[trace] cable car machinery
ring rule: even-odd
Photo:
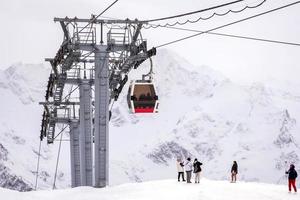
[[[141,31],[142,26],[147,23],[146,21],[130,20],[111,20],[97,19],[94,15],[90,19],[68,18],[55,18],[54,21],[59,22],[64,34],[64,39],[55,57],[44,59],[50,62],[52,69],[48,82],[45,98],[45,102],[40,102],[44,107],[40,139],[47,138],[47,143],[52,144],[61,132],[56,131],[63,125],[69,125],[70,131],[70,143],[72,187],[87,185],[88,186],[103,187],[107,185],[108,181],[108,125],[110,114],[109,108],[118,98],[124,86],[128,80],[128,74],[133,68],[135,69],[146,60],[156,54],[156,49],[154,48],[147,50],[147,41],[142,38]],[[107,34],[103,35],[106,30]]]

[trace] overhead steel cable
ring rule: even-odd
[[[238,0],[234,1],[227,3],[216,6],[215,6],[208,8],[195,11],[181,14],[167,17],[153,19],[147,20],[144,21],[148,22],[152,22],[166,20],[170,19],[177,18],[181,17],[195,14],[211,10],[223,7],[237,3],[244,1],[245,0]]]
[[[35,186],[35,190],[37,190],[38,181],[39,171],[40,163],[41,149],[41,144],[42,140],[40,140],[38,154],[37,167],[36,171]]]
[[[233,25],[238,23],[252,19],[266,14],[273,12],[289,7],[293,6],[300,3],[300,1],[296,1],[296,2],[291,3],[277,8],[260,13],[246,18],[244,18],[240,20],[235,21],[224,25],[213,28],[206,31],[200,32],[196,34],[195,34],[185,37],[175,40],[159,45],[154,48],[159,48],[165,46],[175,43],[191,38],[204,34],[208,32],[214,31],[219,29]]]
[[[167,28],[179,30],[193,32],[203,33],[213,35],[229,37],[233,38],[244,39],[258,41],[264,42],[275,43],[287,45],[300,46],[300,43],[289,42],[283,41],[275,40],[260,38],[246,36],[230,34],[214,32],[207,32],[198,30],[182,28],[174,27],[165,27],[163,28]]]
[[[57,157],[55,171],[53,186],[52,188],[53,190],[56,189],[56,180],[58,171],[59,159],[60,159],[61,147],[63,134],[62,132],[60,139],[59,147]]]
[[[97,16],[93,17],[92,18],[83,28],[80,28],[82,29],[77,32],[80,33],[86,28],[90,25],[91,25],[87,35],[85,43],[87,43],[91,32],[93,27],[93,23],[103,14],[109,9],[116,3],[120,0],[116,0],[112,3],[105,9],[99,14]],[[83,59],[84,59],[87,57],[85,56]],[[91,54],[93,53],[92,51]]]
[[[90,22],[89,22],[78,32],[80,33],[81,32],[92,23],[94,23],[96,20],[98,18],[103,14],[109,9],[117,2],[120,0],[116,0],[112,3],[104,10],[99,14],[91,19]]]
[[[207,17],[200,17],[195,20],[191,20],[189,19],[184,22],[180,22],[178,21],[174,23],[167,23],[162,25],[160,24],[155,25],[153,24],[148,24],[143,26],[143,28],[147,29],[151,28],[166,27],[174,26],[179,25],[184,25],[188,23],[196,23],[200,21],[201,20],[208,20],[215,16],[224,16],[230,13],[239,13],[247,9],[252,9],[256,8],[260,6],[266,2],[266,0],[264,0],[258,4],[254,6],[248,6],[248,5],[239,10],[234,10],[230,9],[224,13],[219,13],[215,12],[211,15]]]
[[[282,41],[278,40],[274,40],[262,38],[253,37],[241,35],[231,34],[222,33],[218,32],[207,32],[199,30],[184,28],[169,26],[164,26],[166,27],[161,27],[159,28],[164,28],[178,30],[186,31],[191,32],[195,32],[199,33],[203,32],[206,34],[219,36],[235,38],[240,39],[252,40],[257,41],[273,43],[288,45],[296,46],[300,46],[300,43],[292,42]],[[124,28],[120,26],[119,26],[119,28]],[[106,26],[108,27],[107,24]]]

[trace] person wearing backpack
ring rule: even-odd
[[[202,163],[197,160],[197,158],[195,158],[193,165],[194,171],[193,171],[195,174],[195,183],[200,183],[200,177],[201,167]]]

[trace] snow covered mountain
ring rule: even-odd
[[[297,86],[288,84],[288,88],[278,86],[276,82],[267,86],[258,83],[248,86],[241,86],[232,82],[221,74],[205,66],[197,67],[192,65],[178,55],[168,50],[160,50],[154,60],[155,80],[159,94],[160,106],[158,114],[141,114],[135,115],[129,114],[126,101],[127,84],[114,106],[110,126],[110,184],[116,184],[170,178],[176,176],[175,161],[177,157],[196,157],[203,162],[203,176],[210,178],[220,180],[228,179],[230,167],[233,160],[237,160],[240,167],[240,179],[247,181],[257,181],[273,183],[285,183],[284,172],[288,163],[292,162],[299,166],[300,143],[299,128],[300,114],[300,92],[297,92]],[[49,68],[42,65],[31,65],[17,64],[0,72],[1,117],[0,122],[0,186],[22,190],[28,190],[34,186],[42,107],[37,103],[43,100],[46,83],[50,72]],[[41,172],[39,178],[39,188],[48,188],[52,185],[58,145],[42,145]],[[63,142],[58,174],[57,187],[68,187],[70,183],[69,158],[69,142]],[[141,67],[130,74],[131,79],[140,78],[142,73],[148,70],[146,62]]]
[[[42,109],[38,102],[43,100],[46,84],[45,80],[47,80],[50,72],[50,69],[40,64],[33,65],[18,63],[0,72],[0,89],[1,101],[0,108],[1,112],[0,125],[0,184],[2,187],[24,191],[25,190],[31,190],[34,186],[39,143],[38,134],[40,130],[40,125]],[[52,180],[50,169],[55,166],[56,151],[56,147],[48,147],[43,144],[42,153],[42,169],[40,173],[41,183],[41,188],[45,181],[47,188]]]

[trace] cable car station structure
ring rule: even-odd
[[[136,20],[108,20],[98,19],[94,16],[90,19],[68,18],[55,18],[54,21],[59,22],[64,34],[64,38],[62,43],[54,58],[48,58],[45,60],[50,62],[52,69],[48,82],[45,98],[45,102],[40,102],[44,107],[40,139],[47,138],[47,143],[50,144],[54,142],[58,135],[63,133],[56,131],[61,127],[69,127],[70,142],[71,174],[72,187],[83,186],[105,187],[108,183],[108,155],[109,119],[111,114],[109,110],[110,105],[117,99],[128,79],[127,75],[131,69],[136,68],[147,59],[156,54],[156,49],[147,50],[147,42],[142,38],[141,31],[142,25],[148,22],[143,22]]]

